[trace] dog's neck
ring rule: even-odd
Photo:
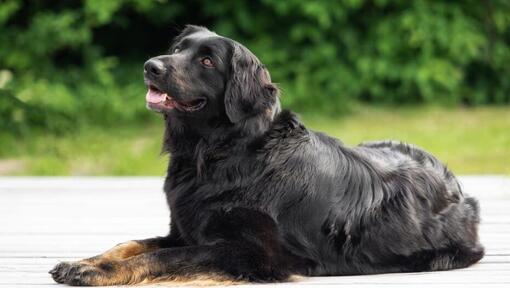
[[[225,117],[212,118],[207,121],[195,119],[182,119],[165,116],[165,131],[163,147],[163,152],[172,154],[172,157],[177,157],[192,161],[196,160],[198,150],[209,149],[213,149],[222,146],[235,147],[237,151],[241,150],[254,140],[265,134],[270,129],[273,122],[274,116],[270,117],[266,115],[259,115],[242,120],[237,123],[232,123]]]

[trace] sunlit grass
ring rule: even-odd
[[[456,174],[510,174],[510,107],[486,107],[471,109],[452,109],[428,107],[424,108],[371,108],[363,107],[350,115],[343,117],[329,117],[318,115],[303,115],[302,119],[309,128],[325,132],[340,139],[349,146],[365,141],[385,139],[395,139],[415,144],[431,152],[446,163]],[[0,174],[17,175],[164,175],[168,157],[160,154],[163,129],[162,123],[158,124],[153,123],[143,127],[132,127],[103,129],[97,128],[86,128],[77,133],[61,136],[53,136],[40,133],[21,139],[15,139],[11,137],[1,137],[0,160]]]
[[[82,129],[79,133],[63,136],[34,135],[34,137],[25,138],[13,151],[15,155],[3,156],[12,160],[13,158],[21,161],[24,165],[20,165],[9,174],[20,175],[164,175],[168,156],[160,154],[163,125],[152,124],[148,127],[132,128],[134,127],[103,129],[96,128]]]

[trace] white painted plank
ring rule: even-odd
[[[304,278],[297,282],[293,283],[297,285],[309,283],[324,284],[422,284],[434,284],[438,283],[445,284],[454,284],[471,283],[475,282],[479,284],[498,283],[510,283],[510,273],[507,271],[471,271],[467,272],[459,271],[448,271],[446,272],[406,273],[353,276],[317,277]],[[34,284],[38,283],[47,284],[52,284],[51,276],[45,271],[35,273],[14,271],[15,272],[0,272],[0,284]]]

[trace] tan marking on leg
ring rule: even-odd
[[[305,276],[294,274],[296,275],[292,275],[286,280],[289,282],[299,282],[305,280],[306,278]]]
[[[151,279],[146,279],[139,284],[156,284],[160,285],[183,286],[218,286],[237,285],[246,284],[250,282],[240,280],[236,280],[231,277],[217,273],[211,273],[206,273],[192,274],[188,276],[163,276]]]
[[[147,245],[134,241],[130,241],[119,244],[102,255],[104,259],[105,258],[112,260],[119,260],[129,258],[129,257],[156,250],[156,247],[152,247],[152,248]]]
[[[105,262],[112,261],[117,261],[121,260],[144,253],[150,252],[158,249],[158,247],[148,245],[135,241],[126,241],[128,242],[121,243],[117,245],[111,249],[100,255],[95,256],[90,258],[81,260],[81,262],[91,265],[98,265]]]

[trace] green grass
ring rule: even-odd
[[[6,158],[5,162],[14,167],[3,174],[20,175],[164,175],[166,165],[169,157],[161,154],[161,137],[163,129],[162,125],[151,124],[150,126],[137,128],[130,127],[106,129],[92,128],[82,129],[77,133],[63,137],[59,136],[37,134],[26,138],[22,141],[11,143],[11,153],[0,158]],[[0,159],[0,172],[9,170],[8,166],[3,168]]]
[[[309,128],[327,133],[341,139],[345,144],[353,145],[365,141],[387,139],[400,140],[415,144],[429,151],[445,162],[456,174],[510,174],[510,107],[485,107],[470,109],[450,109],[433,107],[419,108],[371,108],[363,107],[349,116],[335,118],[317,115],[303,115],[303,120]],[[94,128],[83,129],[79,132],[64,136],[52,136],[39,133],[20,139],[0,135],[0,174],[15,175],[164,175],[168,157],[160,153],[161,140],[163,128],[162,124],[151,123],[144,127],[135,128],[131,127],[106,129]]]

